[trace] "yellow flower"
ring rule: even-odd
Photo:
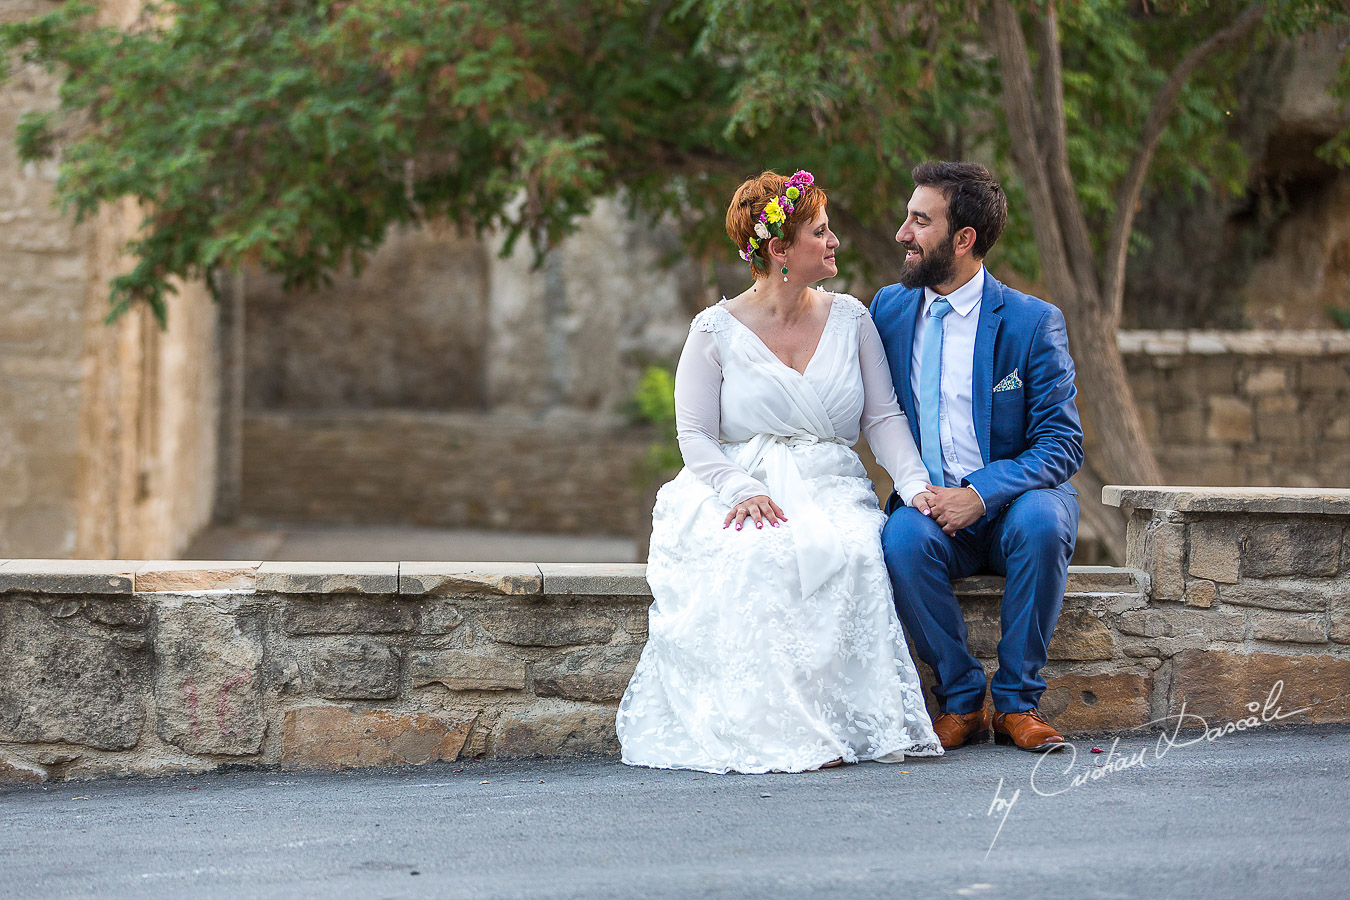
[[[760,246],[760,242],[758,238],[752,237],[749,241],[750,245],[756,249]]]
[[[775,199],[766,204],[764,211],[767,218],[770,223],[781,223],[785,221],[786,216],[783,210],[779,205],[777,199]]]

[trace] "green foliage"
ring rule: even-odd
[[[1350,329],[1350,310],[1343,309],[1333,306],[1326,306],[1324,309],[1327,315],[1336,323],[1338,327],[1345,329]]]
[[[1015,211],[996,259],[1034,276],[1035,250],[1001,121],[998,69],[970,0],[924,2],[765,0],[182,0],[150,4],[131,29],[99,26],[88,3],[68,2],[47,15],[0,27],[0,41],[20,63],[60,70],[65,78],[58,112],[29,115],[19,129],[19,151],[26,161],[61,154],[58,194],[78,218],[127,196],[140,202],[145,221],[129,248],[137,265],[112,283],[113,315],[144,301],[161,317],[175,279],[198,279],[237,264],[261,264],[293,288],[319,285],[344,266],[358,267],[394,224],[437,219],[529,239],[539,251],[564,236],[596,197],[621,190],[632,204],[668,213],[696,254],[731,254],[720,224],[734,184],[763,168],[813,170],[831,194],[831,214],[844,239],[843,269],[888,281],[896,263],[889,241],[910,189],[908,170],[924,157],[977,158],[992,164],[1007,184]],[[1246,6],[1233,0],[1206,3],[1081,0],[1059,4],[1070,159],[1081,203],[1100,240],[1155,93],[1179,58]],[[1247,160],[1225,128],[1236,100],[1231,72],[1251,46],[1216,57],[1189,81],[1151,169],[1153,190],[1231,192],[1243,184]],[[1301,0],[1270,4],[1263,41],[1342,18],[1338,5]],[[1028,25],[1045,9],[1039,0],[1019,0]],[[1336,143],[1326,153],[1350,163],[1350,150]]]
[[[631,401],[632,416],[635,421],[655,425],[659,433],[658,439],[649,449],[646,463],[652,474],[658,477],[667,477],[683,465],[676,435],[674,392],[674,377],[669,369],[658,366],[648,366],[643,372]]]
[[[148,302],[161,317],[173,277],[198,278],[235,263],[255,263],[282,275],[288,288],[314,286],[378,246],[391,224],[442,217],[473,229],[505,229],[509,243],[526,234],[540,247],[563,236],[598,194],[613,190],[616,171],[646,171],[648,159],[628,149],[681,153],[687,146],[719,143],[705,110],[720,103],[718,80],[687,54],[695,36],[689,27],[654,14],[637,0],[446,2],[438,0],[280,0],[182,0],[171,5],[150,4],[131,30],[97,26],[92,6],[72,2],[43,17],[0,28],[0,40],[25,60],[64,72],[60,115],[28,116],[21,129],[20,152],[29,160],[63,149],[58,193],[79,219],[124,196],[141,200],[146,219],[130,248],[138,265],[112,285],[114,315],[136,301]]]

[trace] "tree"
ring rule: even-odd
[[[492,3],[427,0],[181,0],[148,7],[132,30],[98,27],[91,5],[70,2],[48,15],[0,29],[0,38],[28,64],[62,68],[66,76],[58,112],[25,119],[19,139],[24,158],[63,154],[58,193],[81,216],[124,196],[141,200],[145,225],[130,247],[137,266],[110,286],[113,314],[144,301],[162,317],[172,278],[202,278],[247,262],[281,273],[290,287],[312,285],[376,247],[391,224],[436,218],[528,237],[541,249],[562,236],[596,196],[623,189],[645,227],[680,227],[695,252],[726,255],[719,219],[732,186],[761,167],[814,169],[831,189],[831,215],[860,250],[857,269],[874,276],[895,271],[893,233],[913,163],[927,157],[982,158],[1003,174],[1014,204],[1009,228],[992,261],[1041,279],[1068,319],[1083,406],[1099,437],[1100,456],[1090,462],[1104,481],[1152,484],[1160,479],[1116,346],[1126,260],[1143,191],[1205,184],[1237,189],[1247,162],[1224,127],[1237,98],[1231,73],[1254,48],[1294,32],[1345,20],[1338,4],[1306,0],[1260,3],[1142,0],[838,1],[827,6],[793,0],[502,0]]]

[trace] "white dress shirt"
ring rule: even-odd
[[[953,308],[941,321],[943,329],[939,422],[945,484],[950,487],[959,486],[963,478],[985,466],[973,421],[973,358],[979,323],[985,272],[983,266],[969,281],[944,298]],[[915,329],[911,369],[911,388],[917,403],[925,328],[932,304],[942,296],[929,288],[925,288],[922,309]]]

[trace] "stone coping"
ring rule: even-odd
[[[1218,355],[1223,354],[1320,356],[1330,354],[1350,354],[1350,331],[1338,330],[1277,331],[1269,330],[1237,331],[1182,330],[1132,330],[1119,332],[1118,345],[1122,353],[1155,356],[1182,355]]]
[[[1130,509],[1167,510],[1182,512],[1331,515],[1350,515],[1350,488],[1235,487],[1167,486],[1128,486],[1108,485],[1103,488],[1102,502],[1107,505]]]
[[[149,595],[158,593],[225,592],[313,595],[391,595],[423,598],[470,595],[604,598],[650,596],[644,564],[428,562],[328,562],[52,560],[0,560],[0,593],[33,594]],[[1122,567],[1069,567],[1068,594],[1137,594],[1147,589],[1146,574]],[[961,596],[1001,595],[1005,579],[997,576],[976,576],[954,582]]]

